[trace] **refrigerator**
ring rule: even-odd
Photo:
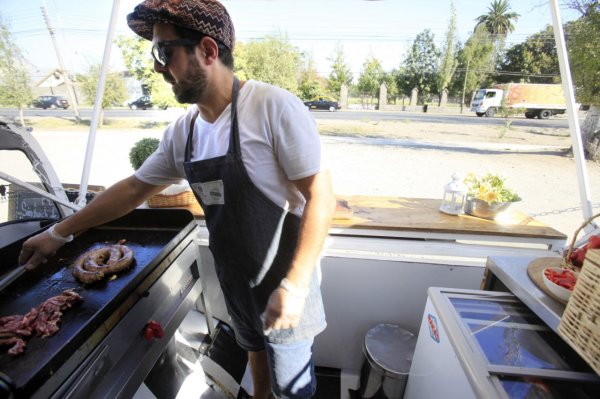
[[[510,293],[439,288],[428,288],[428,295],[404,397],[405,399],[454,398],[461,399],[480,398],[600,398],[600,377],[552,330],[515,296]]]

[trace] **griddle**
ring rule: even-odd
[[[97,330],[116,310],[123,311],[121,305],[154,270],[195,226],[193,215],[189,211],[180,209],[136,209],[128,215],[105,225],[86,231],[64,246],[46,264],[22,276],[0,294],[0,317],[16,314],[24,314],[49,298],[58,295],[66,289],[75,289],[83,298],[83,302],[63,312],[59,331],[53,336],[44,339],[34,336],[27,340],[25,352],[16,358],[7,354],[8,347],[2,347],[0,354],[0,373],[18,395],[25,397],[49,377],[93,334],[98,335]],[[113,280],[87,286],[76,281],[71,272],[70,266],[81,253],[108,244],[114,244],[122,239],[134,252],[135,261],[131,268]],[[0,250],[3,255],[3,268],[7,264],[16,265],[23,239]],[[99,342],[109,331],[107,331],[97,337]]]

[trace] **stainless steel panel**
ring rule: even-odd
[[[170,256],[166,261],[173,262],[154,284],[147,290],[141,293],[138,302],[120,321],[88,358],[53,396],[72,398],[127,398],[133,395],[164,349],[187,313],[194,305],[202,291],[199,275],[199,256],[198,249],[193,240],[188,240],[186,248],[174,259]],[[149,320],[156,320],[162,327],[165,334],[163,338],[147,341],[142,334]]]

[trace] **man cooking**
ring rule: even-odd
[[[76,233],[112,220],[130,212],[151,196],[183,178],[187,179],[204,211],[209,235],[209,243],[238,344],[248,352],[255,398],[309,398],[316,390],[312,349],[313,339],[326,325],[319,285],[318,261],[335,206],[330,177],[322,161],[320,140],[314,121],[300,100],[285,90],[257,81],[239,81],[233,74],[234,27],[226,8],[216,0],[145,0],[127,18],[128,25],[136,34],[151,41],[155,69],[170,84],[178,102],[192,104],[186,113],[167,127],[159,148],[133,175],[113,185],[83,209],[24,243],[19,261],[31,269],[43,263]]]

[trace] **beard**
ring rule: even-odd
[[[206,90],[207,84],[206,74],[202,69],[198,61],[195,57],[189,57],[188,72],[184,78],[178,82],[175,82],[173,78],[169,76],[170,80],[165,78],[168,82],[172,82],[172,90],[178,102],[186,104],[194,104],[200,102]]]

